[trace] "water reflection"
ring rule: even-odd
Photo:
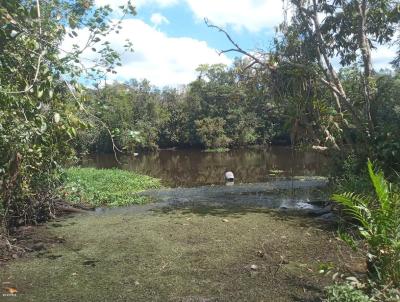
[[[231,170],[235,176],[235,183],[241,183],[264,182],[276,177],[288,177],[293,175],[306,176],[327,175],[327,158],[319,153],[308,151],[293,151],[285,147],[271,147],[263,149],[237,149],[222,153],[208,153],[193,149],[181,150],[162,150],[154,153],[140,154],[136,156],[124,156],[120,157],[121,164],[117,163],[112,154],[99,154],[87,157],[82,162],[82,166],[91,166],[99,168],[110,168],[115,167],[135,171],[156,177],[161,178],[166,185],[175,187],[179,186],[188,187],[203,185],[224,184],[224,173]]]

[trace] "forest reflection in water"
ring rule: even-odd
[[[163,150],[155,152],[139,154],[138,156],[119,156],[119,164],[115,159],[113,154],[96,154],[85,157],[82,161],[82,166],[102,168],[119,168],[134,171],[162,179],[163,184],[174,187],[191,187],[205,185],[224,184],[224,171],[231,170],[235,175],[235,183],[245,183],[264,182],[279,177],[304,176],[326,176],[328,171],[328,158],[322,154],[312,151],[293,150],[289,147],[266,147],[264,148],[240,148],[221,153],[209,153],[197,149]]]

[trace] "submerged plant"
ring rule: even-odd
[[[400,195],[395,186],[387,181],[381,171],[375,172],[372,163],[368,160],[368,166],[369,176],[374,189],[374,194],[371,196],[365,196],[353,193],[334,194],[332,199],[339,204],[343,206],[345,210],[351,217],[357,221],[359,233],[365,239],[368,248],[367,259],[368,271],[372,280],[381,283],[396,287],[400,286]]]

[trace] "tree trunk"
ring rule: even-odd
[[[17,152],[11,158],[9,162],[8,173],[4,176],[2,186],[2,199],[4,211],[3,223],[6,230],[9,226],[9,211],[11,206],[13,194],[14,189],[17,187],[19,181],[20,171],[20,166],[22,159],[22,155]]]
[[[371,50],[368,38],[366,32],[367,12],[368,14],[367,0],[361,0],[361,2],[356,1],[358,12],[359,13],[358,36],[359,45],[361,52],[363,64],[364,73],[363,74],[363,91],[365,103],[365,116],[368,122],[369,135],[373,135],[374,127],[371,115],[371,104],[372,96],[371,92],[370,81],[372,73],[372,69]]]

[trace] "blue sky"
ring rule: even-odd
[[[243,49],[250,50],[255,48],[270,49],[276,26],[283,21],[283,0],[137,0],[132,2],[137,10],[137,16],[123,21],[123,28],[118,35],[114,34],[108,38],[114,48],[122,52],[126,38],[132,41],[135,53],[126,53],[122,55],[123,66],[117,69],[118,75],[110,77],[112,80],[125,81],[132,78],[141,79],[146,78],[153,84],[160,87],[165,86],[174,86],[191,82],[196,78],[196,68],[201,64],[208,64],[223,63],[229,65],[237,54],[231,53],[219,56],[216,51],[232,47],[223,34],[207,27],[203,19],[208,18],[211,23],[222,26]],[[393,58],[395,50],[387,47],[381,47],[372,54],[376,69],[388,66],[388,62]],[[124,4],[127,0],[95,0],[96,6],[109,5],[117,9],[119,5]],[[67,49],[74,43],[79,44],[80,40],[84,41],[88,33],[82,28],[78,37],[73,40],[68,39],[64,42]]]
[[[208,28],[201,17],[196,15],[185,2],[181,3],[164,9],[153,5],[149,7],[140,7],[136,17],[148,23],[152,23],[152,16],[161,16],[167,19],[167,23],[161,21],[161,25],[156,25],[158,29],[164,32],[171,37],[190,37],[207,42],[210,47],[217,49],[224,49],[232,47],[224,35],[216,30]],[[241,25],[246,22],[239,23],[240,28],[236,26],[239,24],[225,22],[219,23],[217,18],[210,20],[213,23],[223,26],[224,29],[228,30],[231,36],[245,49],[250,50],[257,46],[262,47],[269,46],[271,40],[274,34],[274,28],[260,25],[260,30],[249,31],[249,29]],[[234,57],[234,53],[228,55]]]

